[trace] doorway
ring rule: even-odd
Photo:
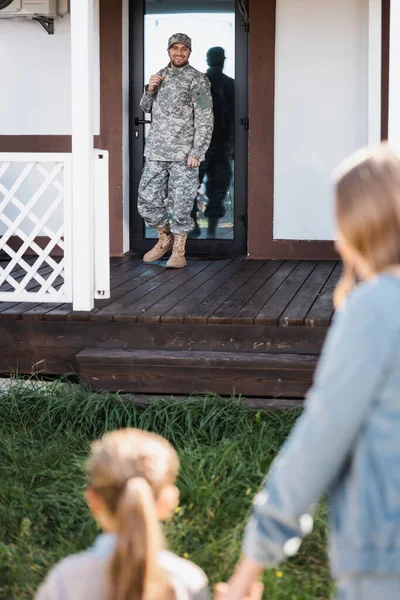
[[[167,40],[173,33],[182,32],[191,37],[193,50],[190,59],[190,65],[209,76],[214,107],[214,133],[206,159],[200,166],[198,191],[192,214],[195,221],[195,229],[189,235],[187,249],[188,255],[213,257],[242,255],[247,253],[247,167],[248,123],[247,89],[248,53],[247,12],[245,3],[234,0],[146,0],[139,2],[132,0],[130,4],[130,229],[131,251],[142,253],[153,247],[156,231],[147,227],[137,211],[137,192],[144,162],[143,153],[152,115],[144,114],[139,107],[144,86],[152,75],[168,64]]]

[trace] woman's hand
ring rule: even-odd
[[[252,560],[243,554],[228,584],[217,584],[216,591],[217,595],[217,587],[219,596],[216,595],[216,600],[260,600],[262,596],[263,587],[259,580],[264,569],[263,565]]]
[[[258,582],[253,584],[252,585],[249,592],[247,596],[239,597],[231,585],[226,583],[219,583],[215,586],[214,590],[214,594],[215,600],[261,600],[264,588],[262,583]]]

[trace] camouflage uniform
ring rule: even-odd
[[[138,211],[150,227],[160,227],[168,222],[167,198],[172,211],[171,231],[175,234],[184,234],[189,232],[195,227],[191,214],[199,183],[199,169],[186,167],[188,155],[203,161],[211,140],[213,128],[213,111],[209,80],[201,73],[188,64],[181,67],[169,66],[156,73],[164,78],[154,92],[149,92],[147,85],[140,104],[143,111],[152,114],[152,123],[146,144],[145,153],[146,161],[139,187]]]

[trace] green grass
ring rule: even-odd
[[[82,490],[85,484],[84,465],[90,442],[108,430],[129,426],[155,431],[170,440],[179,452],[181,471],[178,483],[181,493],[180,508],[164,528],[172,550],[189,558],[204,568],[212,584],[229,576],[239,554],[242,535],[253,497],[278,450],[298,415],[298,411],[265,413],[247,410],[237,401],[214,398],[189,400],[184,402],[156,401],[145,407],[139,407],[113,396],[94,394],[80,388],[56,383],[44,389],[19,386],[8,392],[0,392],[1,413],[0,428],[0,599],[5,600],[26,600],[32,598],[35,589],[50,567],[66,554],[83,549],[91,544],[97,532],[83,501]],[[331,591],[325,548],[325,511],[323,507],[318,515],[313,533],[304,543],[299,554],[276,570],[267,571],[265,577],[266,597],[275,600],[298,600],[329,599]]]

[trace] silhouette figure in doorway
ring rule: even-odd
[[[226,56],[223,47],[213,47],[208,50],[206,57],[208,68],[206,74],[211,84],[211,93],[213,101],[214,123],[214,128],[211,142],[204,161],[200,166],[199,178],[200,184],[205,180],[205,192],[208,199],[207,205],[204,213],[208,220],[207,238],[212,239],[216,237],[218,222],[225,214],[225,198],[231,182],[232,174],[232,163],[234,156],[234,133],[235,99],[234,80],[223,73]],[[198,237],[201,233],[197,221],[198,206],[196,199],[192,216],[197,224],[191,237]]]

